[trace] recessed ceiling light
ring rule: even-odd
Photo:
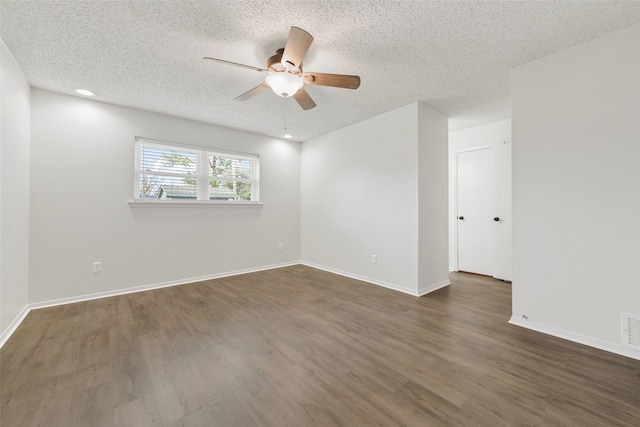
[[[81,95],[86,96],[95,96],[95,93],[92,92],[88,90],[84,89],[75,89],[75,92]]]
[[[287,139],[293,138],[292,137],[292,135],[287,133],[288,134],[284,134],[283,137]]]

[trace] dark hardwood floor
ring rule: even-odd
[[[32,311],[1,351],[1,426],[51,426],[297,426],[640,426],[640,362],[513,326],[507,323],[511,313],[511,284],[471,275],[451,274],[452,285],[421,298],[417,298],[300,265],[280,269]]]

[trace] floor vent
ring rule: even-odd
[[[635,315],[624,313],[623,316],[623,333],[624,345],[628,347],[640,350],[640,315]]]

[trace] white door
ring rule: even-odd
[[[457,221],[458,251],[458,270],[486,275],[493,275],[494,265],[495,239],[494,220],[495,216],[494,207],[495,203],[493,179],[493,148],[488,148],[457,152]]]

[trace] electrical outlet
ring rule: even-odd
[[[93,273],[96,273],[101,272],[101,262],[93,262]]]
[[[372,255],[371,258],[371,262],[372,264],[376,264],[377,262],[377,257],[376,255]]]
[[[279,251],[283,251],[283,243],[279,243],[278,245],[278,249]]]

